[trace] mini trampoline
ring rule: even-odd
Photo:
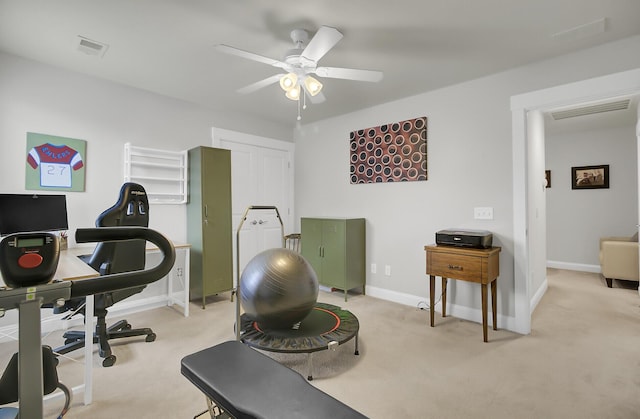
[[[241,297],[240,293],[242,280],[240,265],[240,232],[249,212],[253,210],[274,210],[279,221],[282,233],[283,247],[286,247],[284,235],[284,226],[277,207],[273,206],[249,206],[245,211],[236,233],[236,270],[238,277],[236,288],[231,294],[238,294],[236,301],[236,339],[256,349],[270,352],[287,353],[304,353],[308,354],[307,362],[308,370],[307,380],[312,381],[313,375],[312,353],[329,349],[334,350],[340,345],[355,337],[355,355],[359,355],[358,348],[358,339],[359,323],[357,318],[350,312],[334,305],[316,302],[305,317],[299,322],[284,328],[268,327],[264,324],[273,324],[266,321],[262,324],[256,320],[260,318],[257,314],[241,313]]]
[[[260,350],[283,353],[308,353],[308,380],[313,380],[313,373],[312,354],[321,350],[333,349],[355,337],[355,355],[359,355],[358,348],[358,339],[359,323],[357,318],[350,312],[334,305],[322,303],[316,303],[310,313],[302,320],[291,328],[283,329],[275,329],[263,328],[253,319],[245,313],[241,316],[240,339],[243,343]]]

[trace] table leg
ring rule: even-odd
[[[443,277],[442,278],[442,318],[446,317],[446,302],[447,282],[448,282],[447,278]]]
[[[93,369],[93,339],[85,339],[84,352],[84,404],[88,405],[92,403]],[[94,315],[95,300],[94,295],[85,296],[85,314],[84,318],[85,328],[85,336],[92,336],[95,329],[96,319]]]
[[[434,304],[435,284],[435,276],[431,275],[430,276],[430,323],[431,327],[434,327]]]
[[[488,342],[487,333],[487,284],[483,283],[481,285],[482,308],[482,318],[483,336],[484,342]]]
[[[493,330],[497,330],[497,278],[491,282],[491,293],[492,305],[493,325]]]

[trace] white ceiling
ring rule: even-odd
[[[301,28],[314,32],[321,25],[334,26],[345,36],[319,63],[326,66],[381,70],[385,77],[379,84],[324,78],[326,102],[309,106],[303,113],[303,124],[364,108],[623,38],[640,34],[640,1],[634,0],[297,0],[258,1],[236,0],[0,0],[0,50],[9,53],[206,106],[220,112],[237,112],[294,127],[296,122],[297,104],[286,99],[277,84],[248,95],[236,94],[237,89],[277,73],[278,68],[217,52],[212,46],[222,43],[277,59],[292,45],[289,34],[292,29]],[[82,54],[75,49],[78,35],[107,44],[108,49],[102,58]],[[595,25],[564,33],[604,18],[606,31],[592,34]]]

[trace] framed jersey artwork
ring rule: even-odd
[[[83,140],[27,132],[25,189],[32,190],[73,191],[78,192],[84,191],[85,187],[86,151],[86,141]]]

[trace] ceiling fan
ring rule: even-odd
[[[299,100],[300,96],[309,97],[312,103],[321,103],[326,99],[321,92],[323,85],[312,74],[322,78],[330,78],[372,82],[379,82],[383,77],[383,73],[379,71],[332,67],[318,66],[318,61],[338,43],[343,36],[336,28],[322,25],[310,41],[309,34],[305,29],[294,29],[290,34],[295,48],[287,50],[281,61],[222,44],[216,45],[218,51],[263,63],[284,70],[284,73],[277,74],[239,89],[238,92],[244,94],[251,93],[270,85],[279,82],[287,97],[293,100]]]

